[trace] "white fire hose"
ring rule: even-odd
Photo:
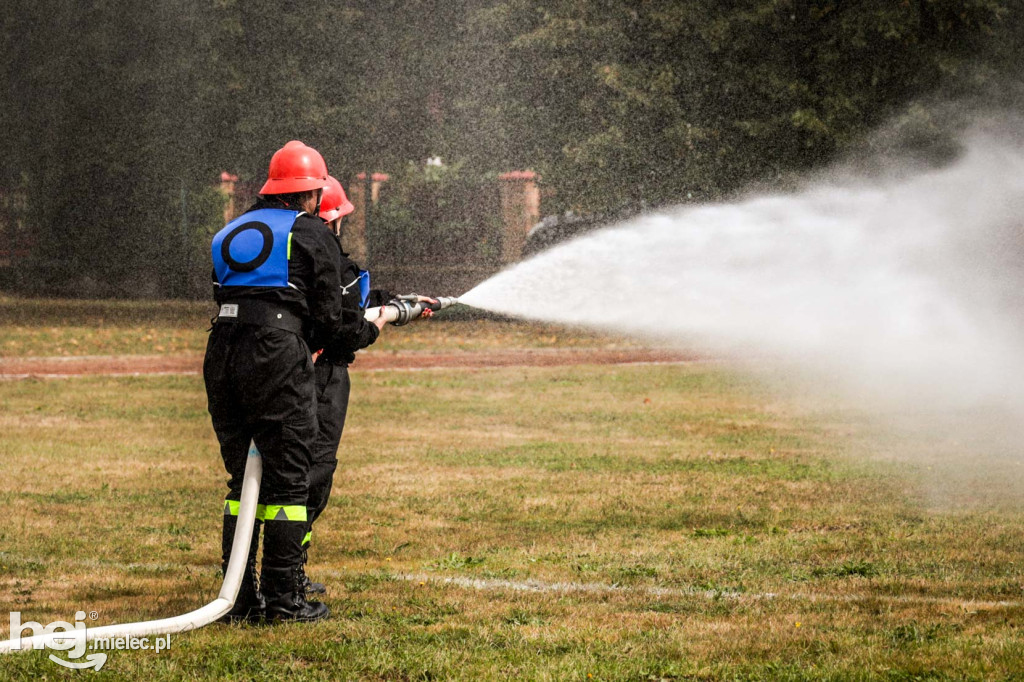
[[[237,597],[248,556],[257,506],[262,472],[262,462],[260,454],[254,443],[251,443],[244,473],[237,524],[225,577],[217,599],[199,609],[174,617],[142,622],[104,626],[69,632],[60,632],[4,641],[0,643],[0,653],[44,648],[58,642],[64,643],[84,637],[87,642],[99,638],[123,638],[182,633],[203,627],[221,618],[232,608]]]

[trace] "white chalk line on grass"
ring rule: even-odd
[[[793,601],[854,603],[863,602],[880,602],[945,605],[966,608],[1012,608],[1022,605],[1017,601],[990,601],[916,595],[879,595],[857,594],[745,592],[708,590],[692,588],[669,588],[653,586],[629,586],[605,583],[553,582],[534,580],[515,581],[511,580],[418,574],[397,574],[395,578],[413,582],[429,582],[482,591],[507,590],[532,593],[636,594],[657,597],[679,597],[702,598],[709,600],[762,601],[782,600]]]
[[[981,600],[921,595],[849,594],[795,592],[791,593],[727,591],[592,582],[523,580],[516,580],[439,575],[423,573],[387,574],[383,577],[407,582],[428,583],[480,591],[498,591],[502,590],[538,594],[615,594],[648,596],[656,598],[694,598],[712,601],[724,600],[739,601],[804,601],[814,603],[860,603],[873,602],[951,606],[966,609],[991,609],[1020,607],[1023,602],[1012,600]],[[174,571],[215,571],[219,565],[130,562],[126,563],[100,559],[79,560],[17,557],[9,553],[0,552],[0,561],[56,566],[60,565],[129,571],[149,571],[162,573]],[[364,574],[312,567],[310,572],[320,576],[341,580],[356,578]]]

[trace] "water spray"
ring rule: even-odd
[[[663,208],[579,237],[514,265],[458,297],[463,304],[515,317],[623,333],[722,357],[757,358],[760,365],[777,367],[787,376],[813,376],[813,384],[844,392],[861,406],[896,410],[1006,408],[1024,416],[1024,232],[1024,126],[1007,132],[978,129],[961,135],[959,156],[938,167],[923,168],[881,158],[873,175],[839,168],[791,192],[750,195],[733,202]],[[640,304],[650,307],[649,314],[637,314]],[[670,314],[660,312],[670,295]]]
[[[96,639],[119,639],[181,633],[201,628],[219,619],[230,611],[237,598],[250,547],[259,494],[262,472],[262,460],[255,443],[251,442],[243,478],[237,527],[233,540],[230,557],[222,586],[217,598],[201,608],[175,617],[134,623],[118,624],[67,632],[58,632],[15,639],[0,642],[0,654],[28,650],[46,648],[58,643],[66,643],[84,637],[86,642]]]
[[[731,202],[665,207],[566,241],[514,265],[459,296],[459,303],[513,317],[619,333],[736,362],[780,393],[808,398],[806,406],[833,406],[869,417],[890,439],[876,451],[906,461],[933,464],[940,458],[949,463],[927,493],[935,502],[1024,499],[1024,211],[1024,122],[996,117],[955,135],[956,156],[944,156],[939,166],[892,157],[867,158],[805,180],[791,191],[747,195]]]

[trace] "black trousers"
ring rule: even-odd
[[[304,542],[305,547],[310,544],[313,524],[327,506],[333,483],[333,475],[338,465],[337,454],[345,422],[350,392],[350,381],[347,365],[336,364],[320,359],[315,366],[315,374],[317,401],[316,405],[318,431],[313,448],[308,501],[307,505],[308,527]]]
[[[204,361],[204,374],[209,410],[229,478],[224,510],[225,517],[236,516],[250,440],[254,441],[262,456],[263,471],[258,518],[263,520],[265,537],[263,569],[289,569],[302,565],[302,541],[307,525],[306,507],[312,458],[311,447],[317,433],[314,375],[310,353],[303,339],[295,333],[274,328],[234,323],[217,323],[211,332]],[[223,556],[227,562],[234,531],[234,523],[225,522],[223,537]]]

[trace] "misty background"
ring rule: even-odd
[[[8,0],[0,21],[0,285],[5,293],[55,296],[204,298],[209,295],[209,238],[223,223],[225,199],[216,182],[223,171],[253,184],[263,180],[271,153],[292,138],[321,150],[332,173],[346,184],[359,171],[386,172],[393,178],[371,223],[369,267],[409,258],[427,263],[472,241],[458,257],[495,263],[491,227],[475,197],[487,194],[490,181],[505,171],[531,169],[541,177],[544,214],[596,214],[720,200],[748,188],[786,188],[797,176],[861,154],[919,153],[925,163],[942,162],[944,125],[932,103],[957,100],[1018,112],[1023,102],[1017,74],[1024,59],[1024,0],[751,0],[732,2],[538,0],[417,2],[109,1]],[[422,196],[444,215],[427,221]],[[899,133],[890,137],[876,132],[882,123]],[[435,156],[444,166],[425,166]]]

